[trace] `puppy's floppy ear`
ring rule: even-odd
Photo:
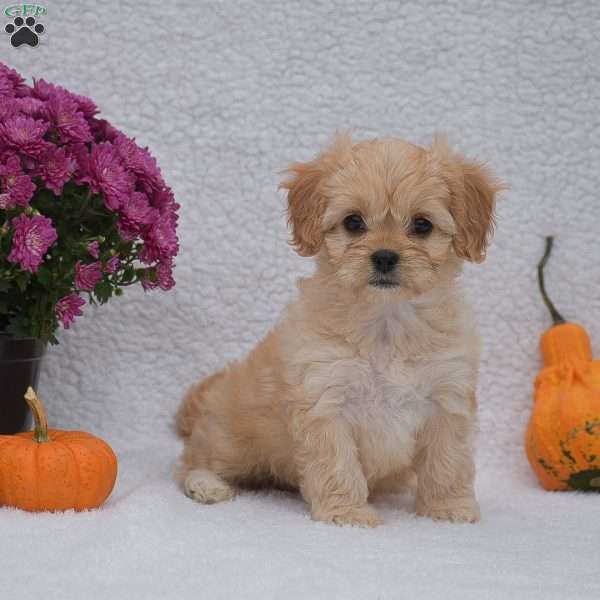
[[[474,262],[482,262],[495,224],[494,212],[497,193],[505,189],[504,185],[497,181],[486,166],[466,158],[450,150],[445,139],[439,137],[434,140],[432,152],[437,168],[441,170],[440,175],[445,178],[449,186],[451,196],[449,209],[457,226],[453,241],[454,250],[458,257]]]
[[[323,241],[324,233],[322,226],[322,220],[327,201],[323,193],[323,184],[328,175],[332,175],[343,163],[345,158],[351,156],[352,142],[349,134],[338,134],[329,148],[324,151],[312,161],[305,163],[297,163],[290,165],[286,171],[291,176],[280,183],[280,188],[288,190],[288,222],[292,230],[292,242],[300,256],[313,256],[318,253]]]

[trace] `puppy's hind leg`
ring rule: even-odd
[[[235,490],[223,476],[227,470],[224,461],[216,459],[232,455],[233,441],[225,428],[214,415],[210,406],[210,394],[218,393],[217,387],[224,381],[224,373],[217,373],[191,388],[186,395],[179,409],[177,416],[178,431],[184,442],[184,450],[177,474],[177,478],[181,483],[185,494],[190,498],[206,505],[232,499],[235,495]]]
[[[235,491],[223,478],[209,470],[205,469],[193,469],[187,473],[183,482],[184,493],[190,498],[204,504],[212,504],[232,499],[235,495]]]

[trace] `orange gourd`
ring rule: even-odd
[[[549,236],[546,240],[546,250],[538,268],[538,280],[543,299],[551,314],[554,325],[542,335],[541,345],[544,367],[535,380],[534,406],[527,430],[525,444],[528,459],[542,486],[548,490],[577,490],[600,491],[600,361],[593,361],[589,337],[584,328],[578,324],[566,322],[549,299],[545,289],[543,271],[551,252],[553,239]]]
[[[43,405],[33,390],[29,388],[25,396],[34,417],[35,431],[10,435],[0,435],[0,505],[10,506],[33,512],[48,511],[81,510],[97,508],[108,498],[115,484],[117,472],[117,460],[115,454],[106,442],[88,433],[49,429]]]

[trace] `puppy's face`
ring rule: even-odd
[[[482,167],[452,153],[443,142],[436,142],[429,151],[396,139],[374,140],[353,145],[347,135],[336,139],[334,145],[310,163],[293,165],[290,169],[292,177],[281,185],[288,190],[289,216],[298,253],[307,256],[317,254],[330,265],[333,275],[341,285],[366,293],[412,297],[427,291],[450,270],[455,273],[462,258],[481,262],[493,224],[494,196],[500,188]]]

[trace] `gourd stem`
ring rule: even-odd
[[[549,311],[555,326],[567,322],[558,311],[548,296],[545,288],[544,275],[543,271],[552,251],[553,243],[553,236],[547,236],[545,242],[545,251],[543,256],[538,265],[538,282],[541,295],[544,302]]]
[[[32,387],[28,387],[27,391],[24,397],[33,415],[34,421],[34,440],[39,443],[44,443],[49,441],[48,430],[48,424],[46,414],[43,405]]]

